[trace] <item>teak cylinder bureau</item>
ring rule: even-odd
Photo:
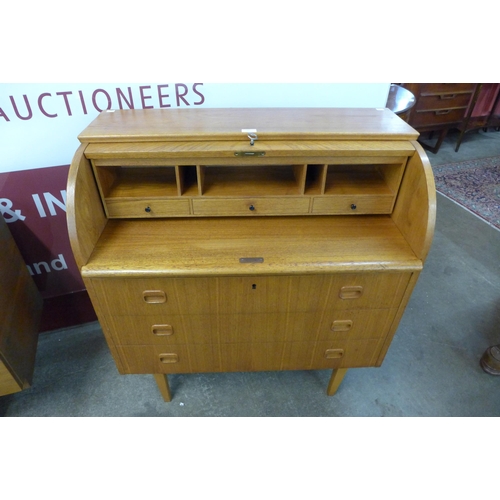
[[[381,366],[429,250],[435,222],[435,188],[429,160],[417,141],[418,133],[387,109],[255,109],[197,109],[120,110],[103,112],[78,136],[81,144],[74,157],[68,178],[68,226],[73,252],[120,374],[154,374],[164,400],[172,399],[166,374],[208,372],[333,369],[327,393],[334,394],[348,368]]]

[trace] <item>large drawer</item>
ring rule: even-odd
[[[193,344],[298,341],[362,339],[377,339],[386,337],[398,309],[353,309],[351,310],[335,310],[308,312],[273,313],[204,315],[174,315],[162,314],[155,316],[110,316],[107,321],[114,344],[131,345],[177,345]]]
[[[290,276],[256,276],[213,278],[186,278],[134,279],[100,278],[92,279],[93,291],[92,298],[111,315],[144,315],[175,314],[180,315],[201,314],[273,313],[317,311],[326,307],[334,309],[383,308],[398,307],[412,273],[340,273],[333,275]]]
[[[375,366],[383,343],[382,339],[370,339],[333,342],[328,341],[314,342],[269,342],[185,345],[172,345],[167,347],[152,345],[116,346],[123,363],[123,373],[186,373],[285,370],[305,369],[327,369],[363,367]]]

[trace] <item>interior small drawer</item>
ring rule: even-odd
[[[284,215],[305,214],[309,212],[309,197],[290,196],[292,197],[265,197],[223,198],[211,199],[205,198],[193,199],[193,214],[204,216],[235,216]]]
[[[384,195],[339,195],[333,196],[315,197],[313,201],[312,213],[319,214],[390,214],[392,211],[394,203],[394,194],[386,194]]]
[[[333,277],[327,301],[327,306],[333,310],[397,308],[399,305],[404,294],[412,273],[363,273],[361,274],[354,274],[338,275]]]
[[[128,200],[109,198],[105,200],[106,210],[109,218],[147,218],[164,217],[185,216],[190,215],[190,204],[188,199],[140,199]]]

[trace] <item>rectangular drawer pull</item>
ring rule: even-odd
[[[348,331],[352,328],[353,324],[352,320],[334,320],[331,326],[331,330],[335,332],[343,332]]]
[[[178,355],[174,353],[165,353],[159,355],[160,362],[166,364],[178,363]]]
[[[152,334],[156,335],[157,336],[169,336],[173,334],[173,328],[171,325],[167,324],[162,324],[160,325],[152,325],[151,330]]]
[[[147,290],[143,292],[143,298],[146,303],[151,304],[165,303],[167,299],[166,294],[164,291],[160,290]]]
[[[339,295],[341,299],[357,299],[361,297],[363,292],[363,287],[361,286],[345,286],[340,289],[340,291]]]
[[[335,359],[342,358],[344,355],[344,350],[342,349],[327,349],[325,352],[325,358],[330,359]]]

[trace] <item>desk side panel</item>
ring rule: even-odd
[[[422,147],[416,141],[412,143],[417,151],[409,160],[401,186],[392,218],[398,228],[412,249],[416,256],[424,262],[430,249],[434,233],[436,213],[436,193],[433,172],[428,158]],[[414,271],[401,302],[394,320],[377,361],[377,366],[381,365],[398,327],[421,271]]]
[[[86,159],[84,152],[87,144],[82,144],[76,152],[70,167],[67,188],[67,220],[70,242],[76,262],[79,268],[86,264],[107,222],[90,162]]]
[[[424,261],[429,251],[434,233],[436,213],[436,192],[433,173],[428,157],[420,145],[414,140],[413,144],[416,150],[415,154],[409,159],[392,216],[393,220],[418,258]]]

